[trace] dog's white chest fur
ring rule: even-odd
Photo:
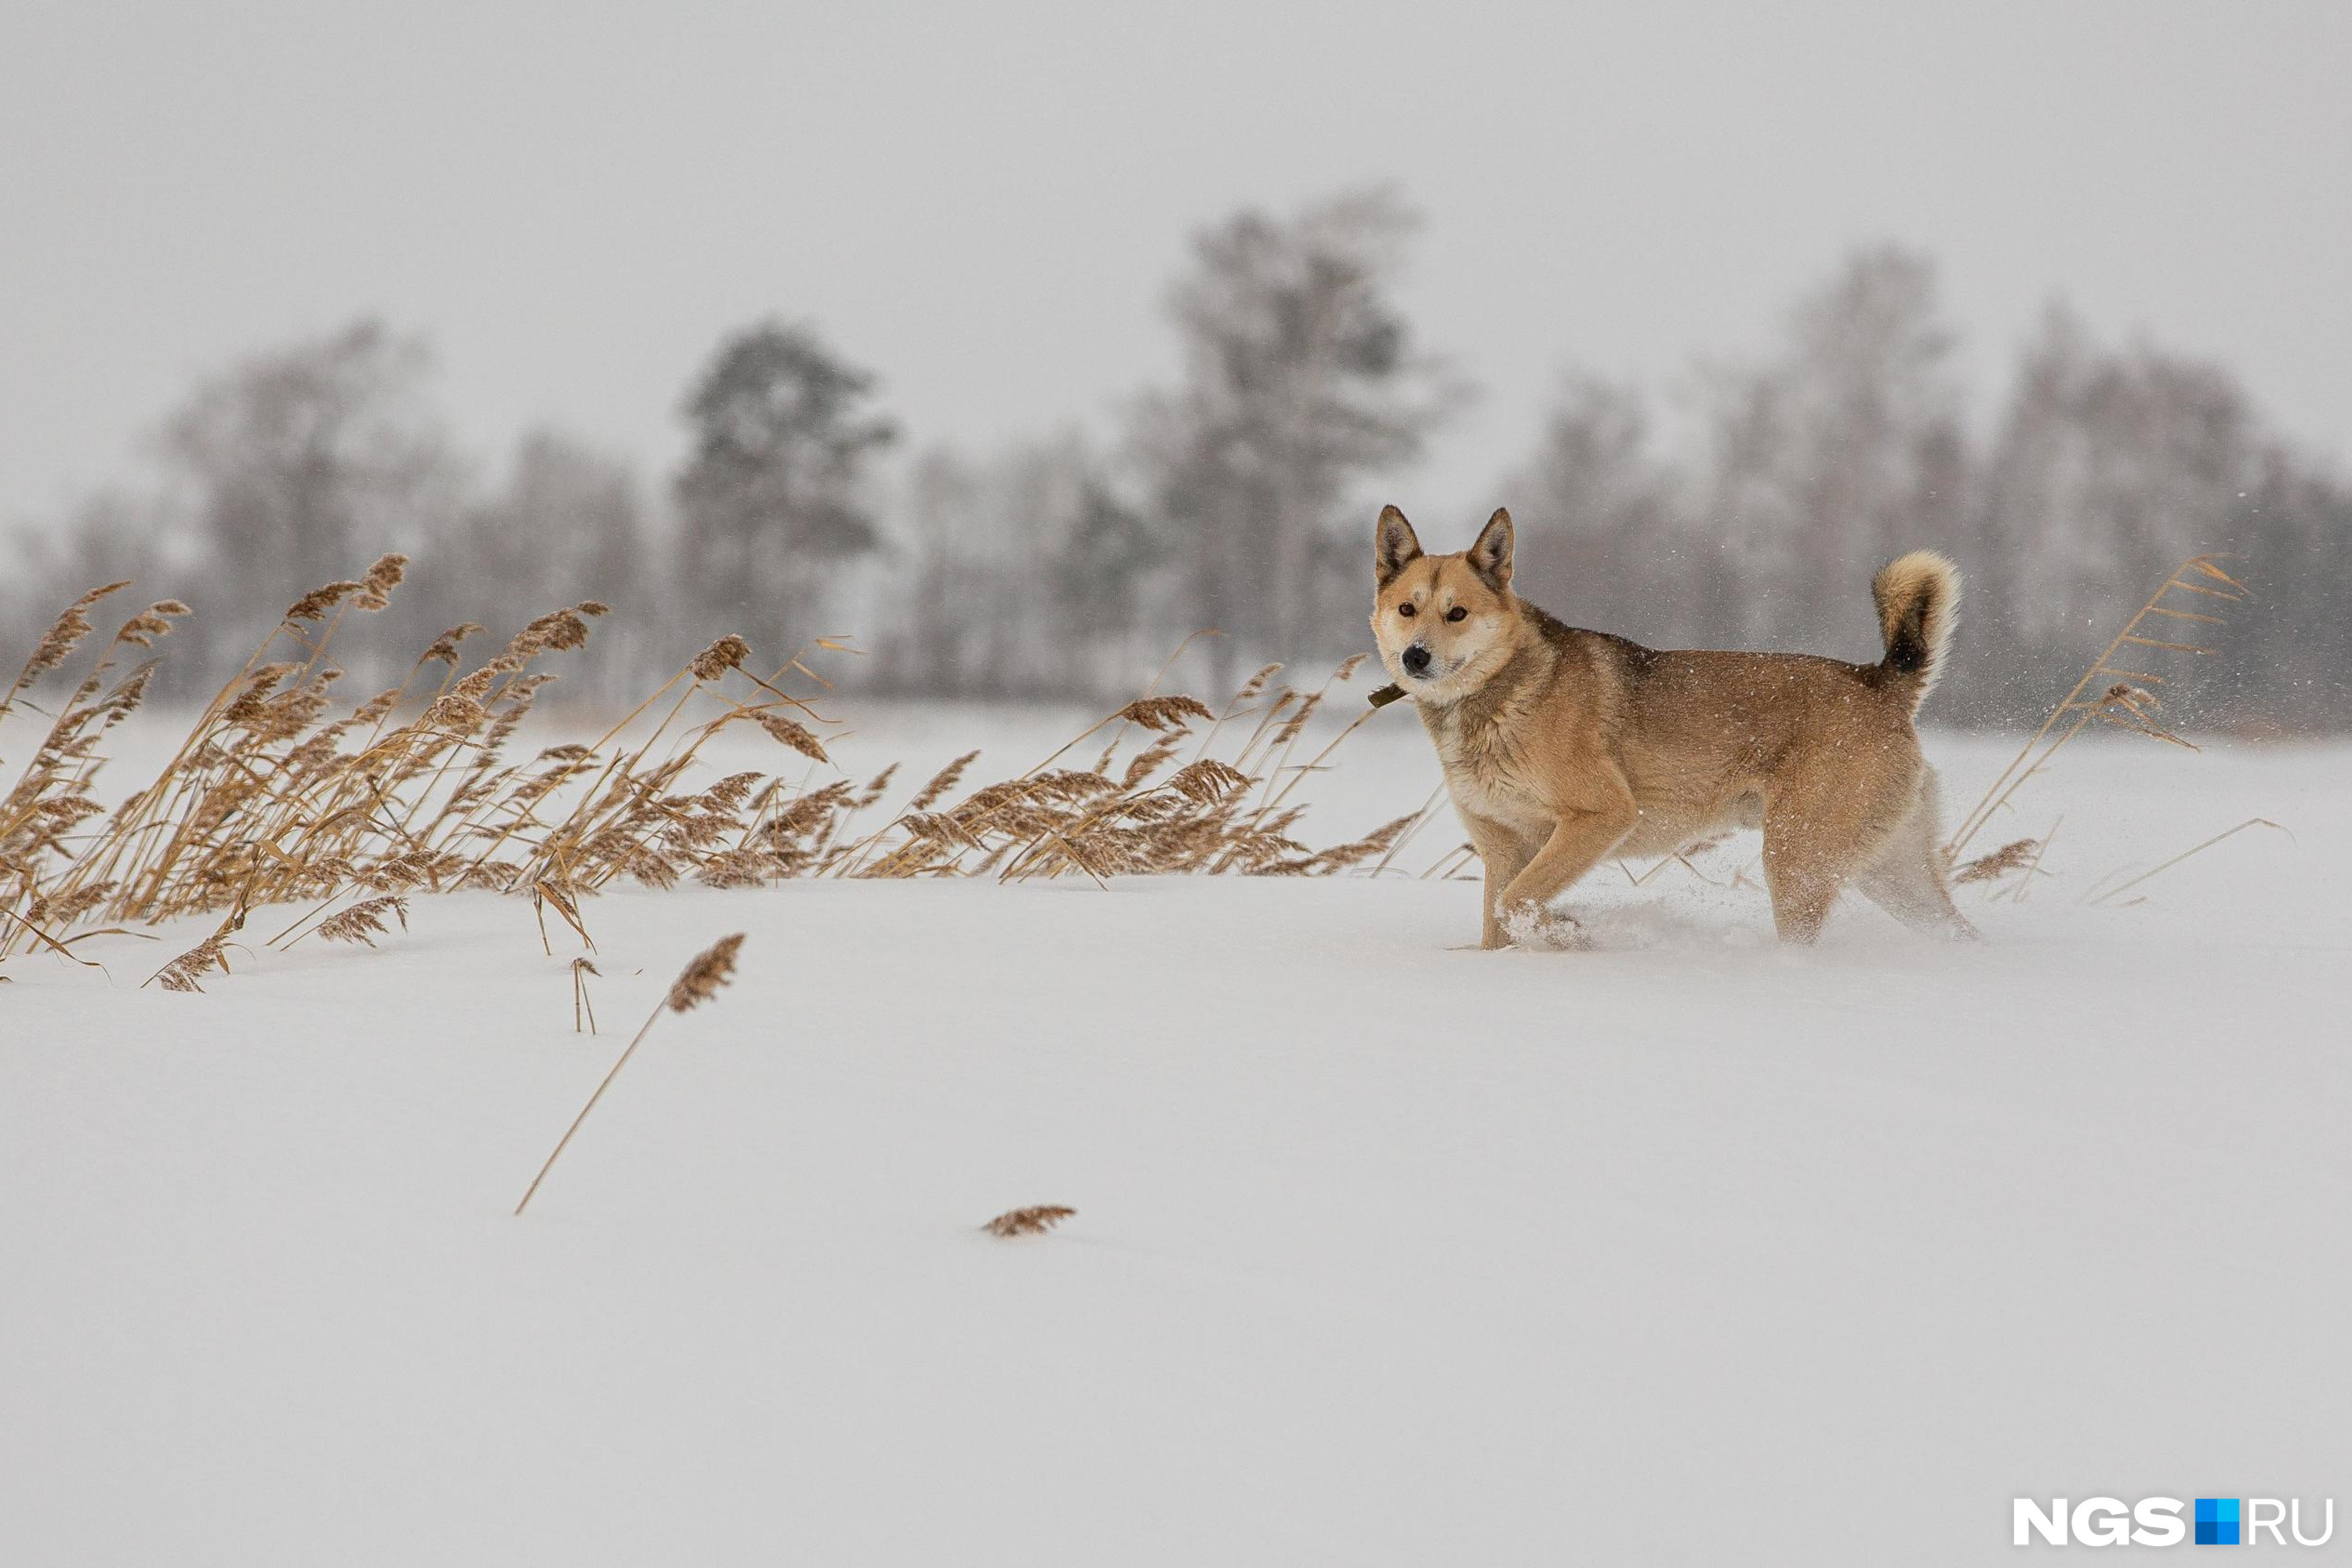
[[[1520,834],[1540,838],[1551,830],[1553,815],[1521,773],[1518,759],[1486,737],[1465,736],[1457,720],[1450,714],[1435,728],[1434,738],[1450,796],[1460,812],[1502,825]]]

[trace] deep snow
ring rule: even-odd
[[[572,1035],[567,948],[544,955],[527,906],[479,894],[422,900],[381,952],[305,943],[180,996],[136,984],[199,930],[86,943],[113,979],[34,956],[10,962],[0,1013],[0,1563],[1972,1563],[2007,1555],[2012,1496],[2278,1496],[2350,1502],[2346,1001],[2352,930],[2346,749],[2081,746],[1980,847],[2066,820],[2027,902],[1962,900],[1988,942],[1939,945],[1849,906],[1812,952],[1775,947],[1761,892],[1712,889],[1675,867],[1639,890],[1608,868],[1576,895],[1602,952],[1475,952],[1475,886],[1416,880],[791,885],[752,892],[625,892],[591,903],[602,1038]],[[687,957],[730,930],[749,932],[739,982],[706,1009],[664,1018],[520,1221],[508,1213],[553,1139]],[[1436,777],[1415,727],[1381,721],[1348,743],[1307,833],[1318,844],[1416,806]],[[852,771],[991,743],[976,777],[1018,772],[1078,726],[1045,719],[899,714],[842,747]],[[2165,874],[2129,909],[2079,905],[2093,879],[2260,815],[2276,819]],[[1041,1202],[1080,1211],[1058,1235],[1006,1243],[973,1228],[1000,1209]],[[1937,741],[1954,811],[1999,767],[1997,745]],[[1457,837],[1443,823],[1402,859],[1416,871]],[[1751,837],[1701,864],[1720,878],[1755,852]]]

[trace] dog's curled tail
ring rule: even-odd
[[[1954,563],[1938,552],[1918,551],[1902,555],[1881,568],[1873,580],[1872,592],[1885,642],[1885,658],[1874,670],[1882,683],[1908,685],[1914,712],[1935,687],[1958,623],[1961,575]]]

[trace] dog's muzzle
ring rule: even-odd
[[[1432,654],[1427,647],[1417,642],[1407,647],[1400,656],[1400,662],[1405,673],[1414,678],[1425,677],[1433,662]]]

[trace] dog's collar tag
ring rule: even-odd
[[[1367,699],[1372,708],[1378,709],[1402,700],[1406,695],[1401,686],[1391,683],[1371,691]]]

